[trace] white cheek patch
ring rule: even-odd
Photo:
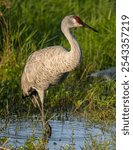
[[[77,20],[73,18],[73,23],[76,24],[77,22]]]

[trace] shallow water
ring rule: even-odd
[[[49,140],[48,145],[47,147],[51,150],[58,150],[62,148],[60,147],[65,147],[68,143],[69,145],[74,144],[75,150],[79,150],[85,145],[83,144],[91,142],[90,137],[97,140],[98,143],[109,141],[112,143],[112,133],[115,134],[115,122],[110,125],[91,123],[87,121],[82,118],[73,117],[69,117],[69,119],[65,118],[61,119],[57,118],[55,118],[49,121],[50,126],[51,124],[52,130],[52,135],[50,139]],[[10,120],[7,126],[4,131],[0,131],[0,137],[5,137],[9,138],[8,143],[9,144],[13,145],[14,147],[18,147],[22,145],[24,145],[25,142],[28,138],[33,137],[37,138],[42,136],[42,133],[41,122],[36,116],[30,118],[16,119],[10,119]],[[110,149],[114,149],[114,145],[110,145]],[[0,126],[2,126],[2,124],[3,120],[0,121]]]

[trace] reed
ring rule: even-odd
[[[115,81],[95,80],[89,80],[88,78],[89,74],[95,71],[115,66],[115,20],[116,16],[115,7],[115,0],[85,0],[81,1],[65,0],[50,0],[46,1],[26,0],[20,1],[22,0],[1,0],[0,3],[0,71],[0,116],[4,117],[9,113],[14,113],[20,115],[28,112],[31,114],[38,112],[38,110],[34,109],[30,100],[30,98],[23,101],[21,97],[20,80],[21,76],[26,60],[31,53],[39,49],[52,45],[62,45],[68,49],[70,48],[60,29],[60,23],[63,17],[70,14],[75,14],[80,16],[85,22],[94,27],[100,32],[98,34],[81,29],[79,30],[75,30],[74,33],[83,51],[83,58],[82,63],[75,71],[71,72],[68,78],[62,84],[52,88],[47,91],[45,99],[45,106],[46,110],[51,111],[54,109],[56,111],[65,111],[69,110],[78,111],[76,110],[91,112],[91,111],[104,112],[105,116],[109,118],[115,118]],[[112,116],[112,112],[114,112]]]

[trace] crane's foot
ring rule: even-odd
[[[49,139],[51,136],[52,132],[52,128],[48,122],[45,124],[46,131],[46,135]]]
[[[51,137],[52,132],[52,128],[48,122],[43,119],[42,122],[43,136],[45,136],[46,139]]]
[[[45,127],[43,127],[43,131],[42,140],[43,143],[47,143],[49,139],[51,136],[52,132],[52,128],[47,121],[45,124]]]

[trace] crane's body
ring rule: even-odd
[[[37,51],[30,55],[25,66],[24,71],[22,75],[21,86],[22,84],[23,93],[26,97],[27,94],[28,96],[31,89],[36,91],[41,90],[45,91],[50,85],[54,85],[62,81],[67,74],[72,70],[76,68],[76,67],[80,62],[80,52],[75,61],[74,56],[74,55],[64,49],[63,47],[59,46],[51,46],[53,47],[48,47],[48,48]]]
[[[79,45],[75,38],[71,34],[69,29],[75,27],[81,27],[83,26],[93,30],[93,31],[97,32],[97,31],[83,22],[82,21],[79,17],[70,15],[72,16],[66,16],[63,20],[61,24],[61,29],[68,41],[71,47],[71,51],[68,51],[61,46],[53,46],[49,47],[36,51],[30,55],[27,61],[22,75],[21,82],[21,87],[23,92],[23,96],[27,96],[32,95],[33,103],[35,105],[37,104],[42,114],[42,119],[44,116],[43,104],[45,91],[47,90],[50,85],[54,85],[58,83],[64,79],[68,74],[69,72],[73,70],[80,64],[82,53]],[[40,105],[38,100],[37,99],[37,95],[33,93],[35,90],[40,99]]]

